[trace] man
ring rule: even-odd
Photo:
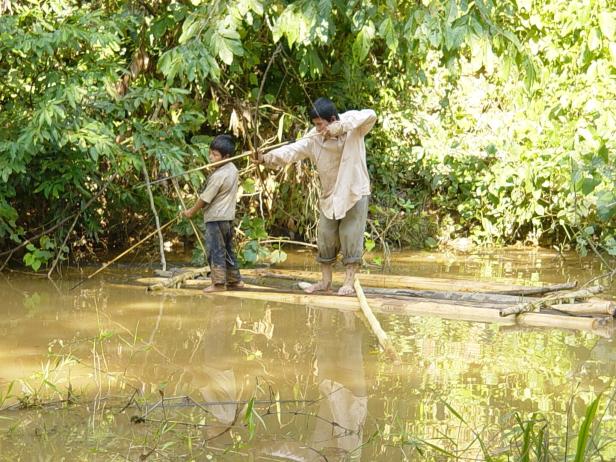
[[[318,254],[317,259],[321,264],[322,280],[304,290],[309,293],[320,291],[330,292],[332,280],[332,265],[336,260],[338,252],[342,252],[342,261],[346,269],[344,284],[338,291],[338,295],[350,295],[355,292],[353,286],[355,274],[362,260],[363,246],[363,238],[367,217],[370,189],[370,185],[366,161],[364,138],[376,121],[376,113],[371,110],[349,111],[339,115],[333,102],[326,98],[318,98],[308,112],[314,127],[308,135],[293,143],[274,150],[261,156],[262,162],[268,166],[281,166],[307,158],[315,163],[321,181],[320,214],[317,234]]]

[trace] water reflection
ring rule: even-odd
[[[197,351],[196,357],[190,360],[191,368],[194,374],[193,380],[197,384],[198,390],[205,402],[222,403],[206,407],[208,411],[224,428],[234,425],[240,415],[243,384],[233,367],[235,358],[232,333],[234,321],[221,304],[216,304],[211,307],[212,313],[208,320],[208,324],[200,336],[201,345]],[[220,428],[215,426],[207,427],[207,434],[210,439],[221,432]]]
[[[616,373],[616,349],[612,340],[583,333],[553,329],[512,329],[490,324],[451,321],[425,316],[378,315],[402,356],[404,365],[396,370],[376,350],[376,339],[354,314],[294,305],[200,296],[199,291],[151,295],[139,288],[110,286],[112,278],[125,282],[131,275],[109,273],[71,293],[66,290],[74,281],[59,284],[60,293],[45,280],[17,277],[0,283],[4,299],[0,307],[0,394],[10,381],[37,374],[48,360],[47,349],[53,341],[53,351],[73,354],[82,361],[28,382],[39,386],[44,378],[57,386],[64,398],[69,378],[75,391],[88,399],[95,393],[129,395],[134,388],[119,386],[127,382],[154,403],[162,390],[166,397],[189,396],[196,401],[218,403],[206,408],[170,406],[165,411],[186,422],[206,422],[192,435],[206,451],[209,441],[225,449],[238,447],[258,458],[282,457],[300,461],[332,460],[399,460],[402,445],[408,460],[421,460],[409,447],[414,438],[425,438],[453,452],[477,440],[471,428],[491,438],[493,449],[509,445],[503,435],[512,428],[511,412],[520,412],[525,418],[539,410],[547,417],[554,441],[563,441],[569,411],[572,431],[579,429],[589,403],[601,391],[606,404]],[[599,261],[563,259],[550,253],[529,256],[523,252],[505,252],[501,254],[460,257],[443,262],[424,254],[410,253],[396,264],[396,270],[405,274],[486,279],[531,279],[536,271],[541,281],[587,280],[603,270]],[[70,447],[87,455],[91,446],[118,450],[122,444],[132,447],[134,435],[155,434],[159,428],[152,422],[136,428],[126,414],[123,426],[100,412],[100,422],[83,436],[76,431]],[[11,437],[15,448],[39,429],[62,420],[56,410],[33,412],[29,421],[11,413],[11,422],[0,419],[0,448]],[[256,436],[248,442],[245,416],[247,399],[261,400],[258,409],[266,425],[257,420]],[[164,454],[171,459],[190,453],[180,431],[166,434],[159,444],[172,443]],[[32,443],[32,454],[56,446],[51,453],[61,459],[66,433],[45,434],[46,444]],[[74,406],[66,411],[81,432],[92,408]],[[614,409],[608,409],[606,435],[614,429]],[[283,404],[279,412],[267,402],[275,399],[299,401]],[[465,427],[444,404],[449,404],[469,423]],[[8,437],[8,426],[18,421],[26,422]],[[59,398],[52,388],[44,384],[45,397]],[[103,441],[91,441],[97,433],[113,435]],[[465,456],[482,457],[475,448]],[[23,390],[22,382],[17,382],[14,390]],[[162,408],[153,417],[165,417]],[[201,452],[194,460],[205,460]]]
[[[363,354],[365,329],[354,313],[331,310],[315,310],[313,329],[315,342],[314,359],[312,366],[313,373],[319,395],[316,401],[316,410],[311,411],[307,419],[308,431],[304,440],[300,441],[269,442],[258,449],[260,455],[283,457],[298,461],[310,462],[320,460],[361,460],[361,451],[368,408],[368,399]]]
[[[316,357],[316,372],[319,391],[324,398],[320,401],[315,428],[311,440],[312,445],[323,452],[330,453],[353,454],[353,459],[360,459],[363,429],[367,414],[367,395],[362,348],[363,342],[363,325],[359,330],[357,316],[353,313],[337,313],[332,310],[320,312],[320,331],[317,338]],[[340,427],[332,428],[330,422],[337,422]]]

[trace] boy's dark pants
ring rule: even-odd
[[[212,284],[219,285],[231,285],[236,284],[241,281],[239,268],[233,248],[233,227],[231,221],[205,222],[205,240],[207,251],[208,262],[210,267]]]

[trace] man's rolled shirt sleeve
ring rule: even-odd
[[[365,136],[370,131],[376,122],[377,118],[375,111],[368,109],[354,111],[347,111],[343,122],[344,132],[347,133],[356,130],[360,136]]]
[[[293,143],[273,150],[267,153],[262,156],[263,160],[266,165],[271,167],[276,166],[284,166],[294,162],[300,161],[304,159],[313,157],[313,143],[311,139],[307,138],[303,138]]]

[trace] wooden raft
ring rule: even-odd
[[[401,290],[386,276],[361,274],[357,279],[365,281],[366,286],[385,281],[396,290],[380,289],[365,290],[374,313],[404,315],[432,315],[447,319],[494,323],[507,326],[546,327],[586,331],[605,337],[612,337],[612,320],[616,307],[613,302],[571,296],[580,295],[590,296],[601,290],[594,289],[582,294],[577,291],[563,292],[562,296],[555,293],[542,298],[525,297],[519,294],[544,294],[574,287],[573,283],[539,287],[512,286],[500,283],[477,283],[473,281],[451,280],[437,280],[425,278],[395,276],[393,280],[407,288],[427,290]],[[360,311],[360,303],[356,298],[331,295],[309,294],[299,291],[282,290],[260,286],[248,286],[244,289],[213,294],[209,296],[268,301],[350,311]],[[279,278],[297,280],[304,277],[312,279],[319,274],[301,271],[241,270],[244,278],[258,277],[260,282],[263,278]],[[178,279],[184,288],[196,288],[209,286],[209,280],[198,280],[185,278],[158,278],[138,278],[137,283],[157,287],[166,286],[177,287]],[[470,291],[471,287],[485,290],[475,300]],[[180,290],[166,289],[178,293],[196,294],[195,290]],[[491,295],[495,293],[517,294],[517,296]],[[340,281],[342,275],[334,274],[334,281]],[[194,274],[205,274],[200,269]],[[453,287],[448,284],[452,281],[456,283]],[[441,293],[435,288],[441,287]],[[455,287],[459,292],[451,291]],[[564,301],[568,303],[553,304]]]

